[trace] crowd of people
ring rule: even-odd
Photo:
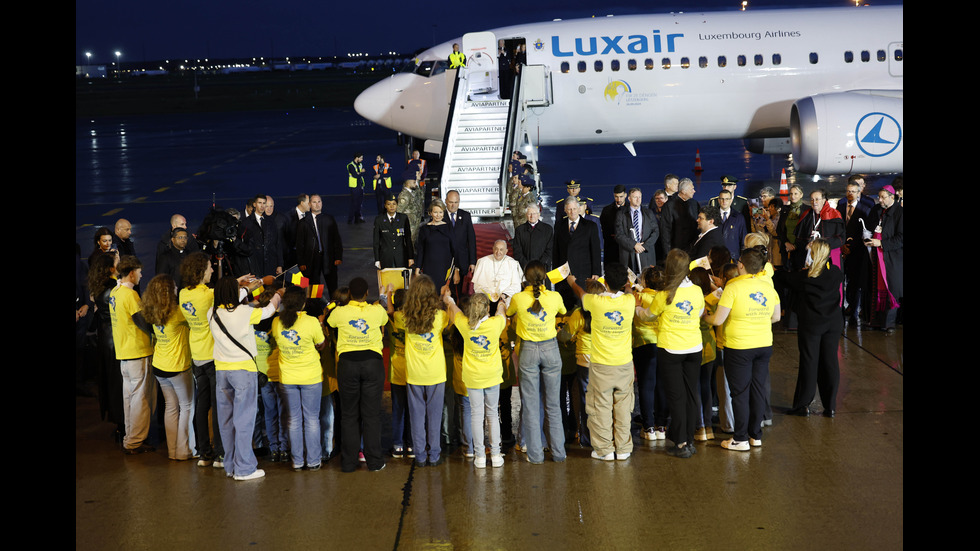
[[[77,321],[94,310],[101,411],[128,455],[155,451],[147,442],[158,386],[164,399],[164,426],[169,459],[222,468],[237,481],[263,477],[254,449],[267,451],[270,462],[290,462],[294,470],[317,470],[338,454],[343,472],[384,469],[389,458],[410,457],[418,467],[440,465],[456,446],[479,468],[504,466],[504,454],[516,447],[528,462],[566,461],[566,448],[576,441],[601,461],[627,460],[633,452],[633,422],[645,440],[670,440],[666,454],[683,459],[698,453],[694,442],[714,440],[714,426],[730,436],[720,446],[738,452],[761,446],[772,413],[769,368],[775,323],[798,332],[800,371],[789,415],[807,415],[818,391],[825,416],[834,417],[839,376],[837,346],[845,320],[894,333],[902,302],[902,204],[900,179],[879,189],[877,202],[864,192],[864,178],[849,179],[846,199],[831,208],[825,189],[813,190],[807,205],[802,187],[792,186],[785,202],[769,187],[752,201],[736,194],[738,180],[725,176],[720,194],[701,207],[694,199],[694,182],[670,174],[646,206],[641,188],[614,187],[612,202],[595,215],[591,198],[580,196],[581,182],[569,181],[550,225],[541,220],[541,209],[519,153],[515,152],[508,192],[514,226],[512,239],[495,241],[491,254],[477,258],[474,224],[455,190],[425,203],[425,163],[413,155],[400,194],[391,192],[391,167],[378,155],[374,183],[379,202],[372,235],[375,269],[403,271],[403,282],[378,287],[378,301],[362,276],[340,285],[336,275],[344,257],[341,233],[318,195],[299,195],[294,210],[277,212],[272,196],[256,195],[244,211],[213,209],[195,236],[176,214],[157,248],[156,275],[142,288],[142,267],[131,241],[128,220],[97,230],[78,302]],[[361,223],[362,154],[347,166],[352,199],[349,224]],[[386,380],[391,384],[392,447],[386,452],[381,445],[382,397]],[[513,386],[520,388],[520,415],[516,435],[511,414]],[[299,272],[313,285],[298,284],[287,275]]]

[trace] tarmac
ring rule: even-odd
[[[851,325],[840,340],[841,383],[835,419],[822,416],[818,397],[808,419],[781,414],[791,404],[798,366],[797,334],[776,329],[771,364],[773,425],[765,429],[763,446],[744,453],[721,449],[722,434],[716,425],[714,440],[696,444],[697,452],[690,460],[667,456],[665,441],[645,441],[634,431],[635,453],[626,461],[604,462],[590,458],[591,450],[569,442],[566,462],[531,465],[524,454],[511,450],[503,468],[478,469],[456,449],[439,467],[414,468],[410,459],[390,459],[382,472],[342,473],[336,457],[317,472],[293,472],[290,465],[259,458],[266,477],[241,483],[225,477],[224,470],[168,460],[165,441],[155,441],[156,452],[126,457],[111,436],[113,425],[100,421],[95,397],[76,397],[76,549],[245,548],[284,549],[563,549],[571,546],[613,549],[895,549],[903,547],[904,327],[891,336]],[[385,392],[383,446],[390,447],[390,394]],[[368,251],[353,244],[349,267],[367,266]],[[515,432],[519,392],[514,388]]]

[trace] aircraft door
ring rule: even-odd
[[[888,58],[889,68],[889,75],[897,77],[902,77],[903,75],[904,51],[903,42],[898,42],[889,44]]]
[[[466,71],[468,87],[468,93],[472,96],[478,94],[490,94],[496,92],[497,88],[498,72],[496,52],[496,38],[492,32],[476,32],[464,34],[461,50],[466,56]]]

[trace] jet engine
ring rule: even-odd
[[[809,174],[885,173],[903,172],[903,96],[901,91],[875,90],[862,90],[837,93],[821,94],[799,99],[792,107],[790,126],[791,142],[794,164],[798,171]]]

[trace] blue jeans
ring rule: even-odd
[[[322,444],[321,454],[324,459],[328,457],[334,450],[334,441],[335,430],[334,425],[335,421],[334,400],[333,394],[327,393],[322,395],[320,402],[319,422]]]
[[[564,446],[564,435],[559,398],[562,363],[556,339],[540,342],[522,341],[519,356],[520,389],[522,404],[522,418],[523,434],[527,444],[529,461],[533,463],[542,463],[544,459],[543,445],[540,429],[541,423],[539,409],[543,401],[552,456],[555,461],[563,461],[566,456]]]
[[[421,463],[428,461],[434,463],[440,459],[441,451],[441,445],[440,440],[441,434],[443,403],[446,383],[442,382],[434,385],[407,385],[409,410],[412,420],[412,436],[413,446],[416,456],[416,462]],[[428,451],[425,449],[428,443]]]
[[[458,415],[462,444],[468,454],[474,454],[474,435],[471,426],[471,404],[468,396],[456,395],[457,400],[459,415]]]
[[[258,390],[257,372],[243,370],[216,370],[217,392],[216,410],[219,420],[219,428],[225,453],[224,468],[229,475],[248,476],[257,470],[257,461],[252,446],[252,440],[257,410]]]
[[[282,384],[285,395],[285,400],[288,411],[288,429],[293,468],[302,467],[304,463],[308,466],[321,465],[320,416],[320,403],[322,396],[322,382],[308,385],[296,385]]]
[[[465,420],[471,427],[472,438],[470,440],[475,450],[475,458],[486,458],[486,450],[484,442],[484,429],[485,421],[489,426],[489,431],[491,455],[495,456],[500,454],[500,426],[498,416],[498,406],[500,394],[500,384],[488,388],[478,389],[467,388],[470,411],[470,418]]]
[[[189,444],[189,430],[193,400],[193,385],[191,372],[189,369],[170,377],[156,377],[165,399],[165,408],[164,417],[169,459],[184,460],[188,459],[192,456]]]
[[[393,446],[405,448],[406,435],[407,433],[409,446],[411,448],[411,427],[410,416],[408,410],[408,403],[407,390],[405,385],[391,384],[392,414],[392,432]]]
[[[282,451],[288,449],[288,436],[284,400],[282,394],[280,382],[269,381],[259,389],[264,408],[264,423],[269,447],[271,452]]]

